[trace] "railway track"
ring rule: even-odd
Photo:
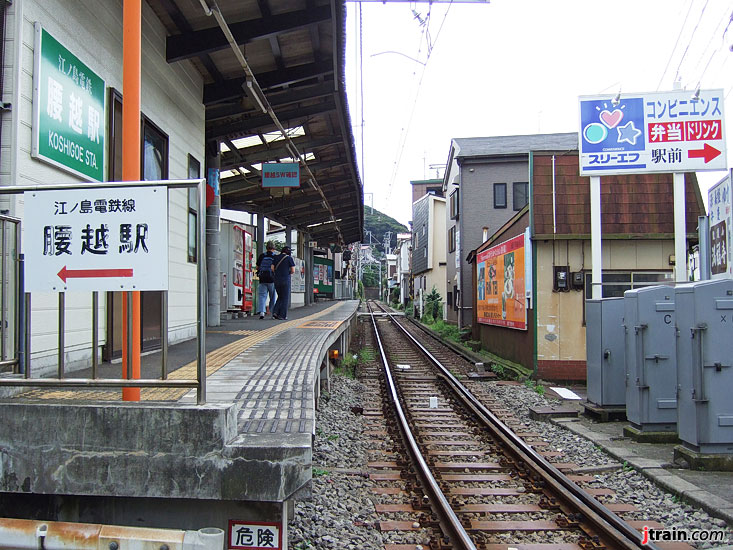
[[[632,505],[620,504],[602,505],[598,500],[612,493],[608,489],[592,487],[594,476],[573,474],[574,464],[560,462],[560,453],[543,450],[546,445],[537,435],[526,431],[509,410],[497,408],[488,396],[477,400],[459,380],[473,365],[425,335],[417,335],[424,345],[409,333],[420,331],[374,302],[367,304],[375,359],[361,374],[362,381],[370,389],[364,412],[374,447],[370,454],[370,478],[375,481],[381,530],[399,532],[400,543],[386,545],[384,550],[474,550],[495,550],[513,548],[519,550],[578,550],[672,548],[664,545],[641,545],[640,522],[627,522],[618,516],[635,511]],[[663,527],[648,520],[642,524],[654,529]]]

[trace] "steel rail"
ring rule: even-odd
[[[453,510],[432,474],[429,467],[425,461],[414,437],[410,429],[408,421],[401,406],[394,381],[376,323],[374,314],[371,319],[380,354],[389,391],[394,409],[399,421],[399,426],[407,447],[422,483],[422,487],[426,491],[440,522],[444,532],[450,539],[456,550],[476,550],[476,547]],[[373,313],[367,303],[370,314]]]
[[[617,544],[616,548],[660,550],[651,542],[645,545],[641,545],[642,535],[615,514],[578,486],[526,443],[488,409],[464,386],[417,340],[404,327],[398,323],[393,315],[388,315],[393,322],[425,355],[441,372],[443,376],[466,406],[472,409],[505,445],[507,449],[518,459],[531,466],[547,485],[568,504],[580,512],[589,523],[603,535]]]

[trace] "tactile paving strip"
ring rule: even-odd
[[[285,322],[261,331],[240,331],[248,333],[246,337],[230,343],[207,354],[207,384],[209,377],[244,352],[264,342],[272,341],[274,336],[291,328],[295,328],[304,321],[315,320],[333,313],[344,303],[337,303],[323,311],[314,314],[305,318]],[[14,399],[74,400],[97,401],[121,401],[122,397],[121,389],[107,390],[92,389],[88,390],[66,389],[33,389],[16,395]],[[176,388],[141,388],[141,401],[177,401],[192,390]],[[195,360],[169,373],[168,379],[195,379],[197,375],[197,362]],[[337,326],[343,321],[329,321]],[[283,376],[293,365],[288,364],[288,369],[283,371]],[[287,354],[289,347],[281,352]],[[207,396],[211,393],[207,387]],[[309,396],[312,400],[312,389]],[[307,338],[312,341],[312,336]],[[267,363],[268,358],[262,363]]]

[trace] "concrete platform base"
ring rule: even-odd
[[[579,413],[577,408],[569,406],[550,406],[548,407],[529,407],[529,414],[531,419],[542,421],[547,421],[551,418],[577,418]]]
[[[585,401],[581,404],[585,410],[584,414],[591,417],[600,422],[608,422],[626,419],[626,410],[625,406],[600,406],[591,402]]]
[[[659,431],[643,430],[627,424],[623,429],[624,436],[641,443],[678,443],[679,439],[676,431]]]
[[[690,466],[691,470],[719,471],[733,472],[733,454],[713,453],[701,453],[693,450],[683,445],[676,445],[673,452],[675,462],[679,459],[685,460]]]

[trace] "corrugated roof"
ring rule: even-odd
[[[457,138],[453,140],[458,149],[457,159],[472,157],[481,157],[503,155],[525,154],[531,151],[565,151],[578,149],[578,133],[557,133],[555,134],[544,134],[462,138]]]

